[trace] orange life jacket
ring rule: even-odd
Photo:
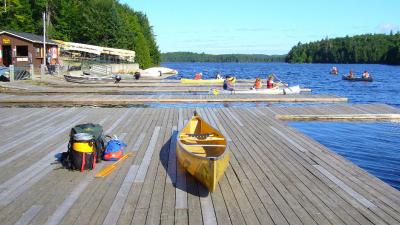
[[[256,79],[255,84],[255,88],[258,89],[262,87],[262,84],[260,79]]]

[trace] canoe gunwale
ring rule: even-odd
[[[228,142],[226,142],[225,149],[222,154],[218,156],[206,157],[200,156],[193,153],[189,151],[188,152],[184,146],[191,146],[189,145],[183,144],[178,137],[177,144],[180,146],[178,147],[192,156],[196,158],[204,160],[205,159],[209,160],[210,161],[215,161],[224,158],[227,153],[229,152],[228,147]],[[178,136],[179,138],[179,135]]]

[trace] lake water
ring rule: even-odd
[[[332,94],[349,98],[349,103],[385,103],[394,106],[400,107],[400,66],[394,66],[370,64],[298,64],[276,63],[162,63],[163,66],[175,69],[179,71],[178,75],[167,79],[193,78],[196,72],[203,72],[203,78],[213,78],[217,71],[224,75],[233,75],[241,79],[254,79],[258,76],[265,78],[268,74],[273,73],[281,80],[293,85],[299,84],[302,87],[311,88],[313,94]],[[374,79],[374,82],[351,82],[341,80],[341,75],[348,73],[351,68],[359,77],[364,70],[368,70],[371,75]],[[337,66],[339,70],[339,75],[332,75],[328,73],[333,66]]]
[[[232,75],[244,79],[253,79],[257,76],[264,78],[271,73],[275,73],[279,79],[293,85],[298,84],[302,87],[311,88],[313,94],[332,94],[349,98],[349,103],[385,103],[395,107],[400,107],[400,66],[395,66],[368,64],[346,64],[342,65],[324,64],[297,64],[275,63],[163,63],[164,66],[179,70],[179,75],[168,79],[192,78],[196,72],[202,72],[204,78],[213,78],[217,71],[225,75]],[[361,123],[339,122],[289,122],[289,124],[334,151],[396,188],[400,190],[400,123]],[[363,82],[351,82],[341,80],[341,76],[347,73],[351,69],[359,76],[365,69],[375,78],[373,83]],[[227,104],[211,104],[206,107],[249,107],[253,106],[268,107],[268,103],[231,103]],[[337,66],[339,70],[339,75],[330,75],[329,71],[333,66]],[[175,107],[192,106],[185,104],[179,104]],[[273,105],[289,106],[294,104],[275,104]],[[306,103],[300,103],[306,105],[311,105]]]
[[[365,123],[343,122],[290,122],[289,124],[347,159],[396,188],[400,191],[400,123]]]

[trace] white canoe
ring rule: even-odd
[[[141,78],[148,78],[161,79],[178,74],[178,70],[177,72],[176,70],[164,67],[153,67],[151,68],[150,68],[143,70],[140,71],[141,75]]]
[[[285,87],[279,87],[268,89],[256,89],[242,90],[244,89],[231,91],[225,90],[218,90],[212,89],[210,90],[210,94],[280,94],[284,95],[289,94],[299,94],[301,90],[299,85],[295,85],[297,86]]]

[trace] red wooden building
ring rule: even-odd
[[[9,30],[0,31],[0,66],[4,65],[5,66],[13,65],[17,67],[27,66],[32,63],[35,67],[37,67],[44,63],[43,54],[43,36],[41,36],[29,33],[11,31]],[[58,56],[58,46],[56,42],[50,40],[46,40],[46,52],[51,56],[52,60],[57,60]]]

